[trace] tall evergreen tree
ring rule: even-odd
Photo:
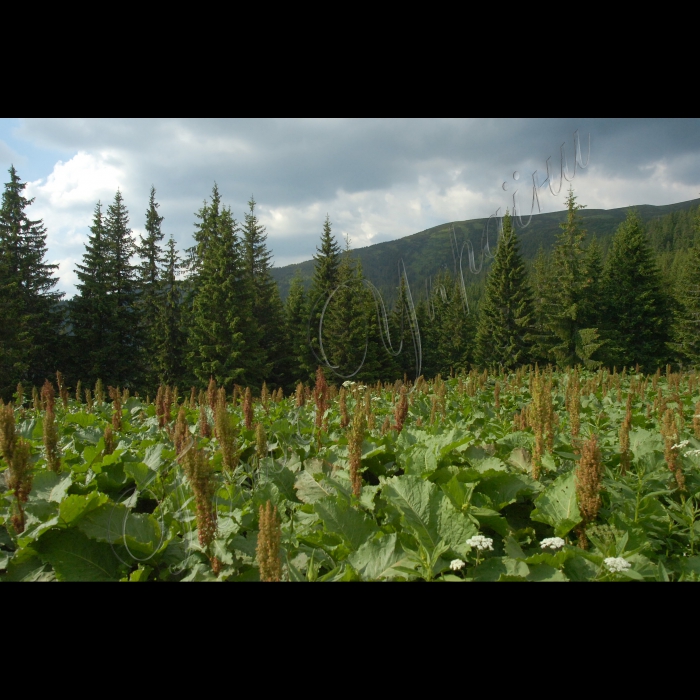
[[[420,333],[420,327],[415,328],[411,315],[407,289],[404,277],[402,276],[399,283],[397,300],[392,311],[390,319],[391,347],[396,354],[394,360],[395,374],[402,378],[405,374],[408,378],[415,379],[419,361],[416,345],[419,341],[413,336],[416,330]],[[393,377],[385,377],[385,381]]]
[[[571,187],[566,200],[567,220],[561,225],[562,231],[558,236],[552,255],[551,277],[553,282],[547,286],[548,296],[546,303],[546,322],[549,335],[549,356],[561,366],[568,367],[581,364],[591,369],[601,363],[592,357],[602,343],[598,341],[599,329],[586,326],[586,297],[588,290],[586,263],[586,251],[583,245],[586,232],[582,227],[579,211],[585,206],[579,205]]]
[[[155,324],[154,343],[154,365],[158,382],[166,384],[175,384],[183,380],[186,375],[185,361],[186,335],[183,326],[183,314],[182,293],[178,278],[183,266],[175,246],[175,242],[171,235],[166,247],[164,266],[159,284],[161,289],[160,304]]]
[[[602,294],[603,257],[601,248],[595,235],[586,249],[583,268],[585,277],[582,287],[582,296],[580,312],[581,325],[590,328],[599,328],[602,323],[601,312],[603,299]]]
[[[255,358],[255,363],[251,362],[248,369],[250,380],[255,386],[262,387],[263,380],[272,385],[280,385],[284,383],[289,363],[288,349],[285,342],[284,311],[277,285],[271,274],[271,254],[266,245],[267,235],[265,229],[259,222],[255,213],[255,200],[251,197],[243,228],[243,248],[244,272],[251,299],[252,323],[258,336],[254,339],[252,331],[247,332],[246,340],[249,345],[249,358]]]
[[[368,359],[371,364],[374,358],[369,352],[370,336],[370,323],[368,298],[357,261],[352,257],[348,240],[338,268],[337,286],[331,292],[331,296],[324,299],[319,305],[319,319],[323,321],[320,327],[324,353],[338,379],[342,380],[351,376],[356,381],[377,370],[374,366],[368,367]],[[315,340],[318,342],[318,331]]]
[[[58,281],[53,275],[58,266],[46,263],[46,231],[42,221],[29,219],[25,210],[35,201],[22,196],[27,183],[22,183],[13,165],[9,170],[10,181],[5,183],[0,210],[0,321],[3,329],[0,339],[0,395],[7,397],[8,392],[19,380],[38,383],[54,372],[62,316],[58,312],[57,305],[63,295],[53,290]]]
[[[146,213],[145,236],[141,235],[139,245],[135,248],[141,263],[138,266],[138,288],[139,292],[138,303],[143,331],[144,352],[143,359],[147,384],[152,385],[157,381],[157,372],[154,362],[156,346],[158,345],[157,332],[158,320],[161,309],[161,293],[162,267],[164,260],[164,253],[160,244],[164,237],[161,227],[164,218],[158,214],[158,204],[155,200],[155,187],[151,186],[149,205]]]
[[[328,214],[323,227],[320,247],[316,248],[316,253],[313,257],[315,264],[311,287],[308,296],[308,301],[310,312],[308,327],[308,340],[315,355],[320,357],[318,338],[318,329],[323,307],[328,297],[338,286],[340,278],[341,249],[331,231],[331,224]],[[309,379],[313,380],[314,371]]]
[[[422,337],[423,365],[422,373],[426,376],[449,375],[451,371],[469,370],[470,364],[474,360],[473,351],[476,328],[475,323],[475,315],[467,309],[459,283],[448,271],[443,271],[432,281],[428,296],[422,309],[423,317],[420,327]]]
[[[211,204],[206,202],[196,215],[201,221],[196,224],[195,245],[191,252],[189,268],[191,272],[192,304],[188,326],[188,343],[187,362],[191,372],[204,385],[213,376],[219,385],[231,389],[234,383],[249,383],[252,376],[246,372],[247,337],[255,332],[251,322],[250,299],[244,272],[241,245],[238,235],[238,225],[229,208],[222,207],[217,185],[212,190]]]
[[[675,292],[677,311],[674,324],[674,341],[673,346],[679,360],[684,363],[688,363],[694,367],[700,367],[700,245],[697,244],[685,253]],[[694,211],[695,232],[700,240],[700,207]]]
[[[556,282],[551,277],[551,256],[545,252],[541,245],[532,264],[530,276],[530,283],[533,296],[533,307],[534,313],[531,336],[533,344],[531,350],[531,362],[543,365],[549,361],[549,349],[551,345],[551,336],[547,326],[547,313],[548,305],[547,301],[551,295],[550,285]]]
[[[531,328],[534,321],[534,311],[531,291],[528,282],[524,263],[519,250],[519,244],[510,216],[507,212],[503,220],[503,230],[497,246],[494,262],[487,278],[485,294],[481,304],[475,343],[476,362],[483,367],[502,367],[510,369],[529,362],[531,353]]]
[[[605,319],[605,336],[607,340],[604,350],[607,365],[621,367],[639,364],[645,372],[651,372],[668,361],[671,322],[670,299],[663,287],[661,276],[638,214],[632,209],[613,237],[611,248],[606,261],[603,279],[603,315]]]
[[[113,383],[122,387],[138,386],[143,379],[143,370],[140,362],[142,345],[140,314],[137,304],[138,294],[136,268],[130,261],[135,252],[135,246],[129,226],[129,216],[121,192],[117,190],[113,203],[108,206],[104,224],[109,256],[107,266],[112,317],[109,338],[111,363],[109,375]]]
[[[110,255],[109,244],[105,230],[101,201],[95,207],[93,219],[81,264],[77,264],[75,272],[78,278],[77,293],[68,304],[69,316],[72,328],[72,355],[74,366],[70,368],[73,376],[92,385],[99,377],[109,382],[111,367],[111,356],[110,337],[112,313],[110,294],[110,282],[108,268]]]
[[[308,300],[305,291],[303,280],[298,272],[291,281],[290,289],[285,304],[285,324],[287,331],[288,350],[291,360],[287,382],[287,388],[291,389],[300,381],[304,382],[308,381],[315,371],[317,364],[311,352],[307,341],[309,316]]]

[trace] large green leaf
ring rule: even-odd
[[[7,581],[42,582],[51,581],[55,581],[56,575],[49,565],[42,561],[34,550],[29,548],[26,548],[17,552],[8,564],[7,570],[0,580]]]
[[[34,546],[43,560],[52,566],[58,579],[64,581],[119,581],[123,566],[108,544],[99,543],[89,539],[81,532],[72,528],[65,530],[53,530],[45,534]]]
[[[543,522],[552,526],[556,536],[563,537],[581,522],[581,517],[576,498],[575,475],[573,470],[558,477],[535,501],[536,508],[531,514],[531,519],[539,522]]]
[[[98,541],[125,546],[137,558],[150,555],[161,546],[163,539],[160,522],[153,515],[134,513],[122,504],[106,503],[84,516],[77,527],[88,538]]]
[[[96,414],[81,412],[71,414],[66,414],[65,419],[65,424],[76,424],[84,428],[91,426],[98,420]]]
[[[145,489],[155,481],[158,475],[156,470],[152,469],[144,463],[140,462],[124,462],[124,474],[133,478],[138,489]]]
[[[407,528],[411,531],[418,541],[428,552],[432,552],[442,540],[455,551],[459,553],[466,552],[466,540],[477,532],[476,527],[466,516],[456,510],[448,498],[435,484],[413,476],[404,475],[387,480],[384,484],[382,493],[399,511]]]
[[[318,472],[320,480],[316,481],[313,474],[308,471],[304,470],[297,474],[294,486],[298,499],[305,503],[314,503],[319,500],[334,494],[336,489],[324,480],[321,472]]]
[[[67,492],[72,483],[72,479],[70,475],[59,475],[53,472],[47,471],[39,471],[35,476],[32,486],[30,497],[33,500],[37,499],[55,502],[60,502]]]
[[[378,527],[372,519],[362,511],[355,508],[343,497],[330,497],[317,501],[314,506],[314,510],[318,513],[327,530],[340,535],[349,546],[351,550],[356,550],[378,532]]]
[[[437,456],[434,450],[426,445],[417,445],[402,455],[402,464],[406,473],[417,476],[426,475],[436,470],[438,466]]]
[[[525,581],[530,572],[529,567],[524,562],[508,557],[492,557],[487,559],[478,567],[474,571],[472,575],[475,581],[521,580]]]
[[[110,499],[105,494],[101,494],[97,492],[92,492],[86,495],[71,495],[66,497],[59,505],[59,517],[61,522],[66,525],[74,524],[78,520],[91,511],[105,504]]]
[[[88,427],[79,428],[75,432],[75,438],[81,442],[96,445],[103,436],[103,432],[100,428],[88,426]]]
[[[395,567],[410,567],[413,562],[413,557],[405,552],[398,542],[396,532],[366,542],[355,552],[348,557],[348,561],[358,573],[363,580],[378,580],[394,578],[407,575]]]
[[[516,501],[519,495],[530,495],[535,493],[541,488],[539,484],[525,474],[504,472],[485,478],[478,483],[475,490],[487,496],[497,511]]]

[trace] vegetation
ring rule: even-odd
[[[280,393],[251,400],[212,385],[199,399],[162,386],[155,404],[110,388],[111,401],[80,402],[72,398],[33,406],[19,395],[16,404],[0,406],[0,580],[245,581],[346,581],[353,580],[522,581],[697,580],[700,575],[700,377],[696,372],[644,374],[522,368],[510,373],[466,372],[452,378],[369,386],[346,382],[339,391],[318,372],[314,391],[284,398]],[[56,426],[55,445],[46,440],[49,422]],[[52,400],[53,386],[43,392]]]
[[[0,578],[8,580],[695,580],[700,573],[697,545],[700,484],[700,215],[695,208],[644,223],[643,208],[616,213],[615,231],[600,230],[570,189],[565,215],[541,219],[560,228],[533,261],[507,213],[490,263],[467,285],[455,264],[430,275],[420,295],[401,277],[386,308],[361,255],[334,240],[327,216],[309,289],[298,274],[283,304],[253,197],[240,225],[215,186],[197,215],[193,244],[182,261],[172,236],[163,248],[164,224],[152,187],[143,235],[136,246],[121,192],[105,210],[98,201],[78,276],[77,295],[65,304],[56,291],[55,265],[46,264],[46,228],[28,218],[24,186],[12,167],[0,210],[0,522]]]

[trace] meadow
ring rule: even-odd
[[[700,375],[696,372],[585,371],[530,367],[508,374],[471,371],[450,377],[365,386],[351,382],[330,386],[319,370],[315,387],[298,386],[294,396],[263,390],[259,397],[240,386],[228,392],[211,382],[207,390],[182,392],[162,385],[153,400],[99,384],[89,390],[65,388],[62,377],[30,393],[18,386],[13,403],[0,406],[0,580],[13,581],[591,581],[696,580],[700,574]]]

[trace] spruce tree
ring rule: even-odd
[[[341,380],[351,378],[357,381],[367,374],[367,359],[375,359],[369,355],[369,308],[368,299],[357,262],[351,254],[348,240],[338,268],[337,285],[319,306],[319,324],[315,339],[317,343],[320,329],[324,355],[332,367],[331,371]],[[324,357],[319,350],[319,357]]]
[[[200,383],[206,385],[212,376],[219,385],[231,390],[233,383],[249,383],[254,378],[247,368],[247,338],[255,335],[250,309],[250,295],[244,273],[241,245],[238,235],[238,225],[230,209],[222,206],[218,188],[214,185],[210,204],[206,202],[196,215],[201,221],[196,224],[195,245],[192,249],[189,267],[191,271],[192,304],[188,324],[188,342],[187,363],[190,370]],[[248,358],[252,364],[256,358]]]
[[[674,326],[674,341],[673,346],[680,361],[691,365],[696,368],[700,366],[700,245],[697,244],[684,253],[681,271],[676,287],[677,309]],[[694,213],[695,233],[700,236],[700,207]]]
[[[603,298],[606,344],[604,349],[607,366],[627,367],[639,364],[645,372],[651,372],[668,362],[671,321],[670,299],[663,287],[661,275],[648,242],[639,215],[631,209],[625,220],[614,235],[605,266],[603,278]]]
[[[564,368],[580,364],[592,369],[601,363],[592,356],[602,344],[598,341],[599,333],[598,329],[586,325],[586,297],[588,290],[586,263],[586,251],[583,245],[586,232],[582,227],[579,211],[585,206],[579,205],[571,187],[566,200],[567,210],[566,221],[560,225],[562,231],[557,237],[551,260],[551,284],[547,285],[548,296],[545,307],[547,329],[549,333],[548,356]]]
[[[138,266],[138,302],[143,332],[144,353],[143,357],[146,383],[151,387],[157,380],[157,371],[154,364],[155,352],[158,342],[156,334],[161,307],[161,291],[162,265],[164,261],[163,249],[160,244],[164,237],[161,227],[164,218],[158,214],[158,204],[155,200],[155,189],[152,185],[150,193],[149,206],[146,213],[145,236],[141,235],[139,244],[136,249],[140,262]]]
[[[22,196],[27,183],[23,183],[12,165],[9,170],[10,181],[5,184],[0,211],[0,316],[3,330],[0,341],[0,394],[7,396],[8,389],[19,381],[39,383],[57,369],[56,360],[61,345],[59,335],[63,317],[56,306],[64,294],[53,291],[59,280],[53,276],[59,265],[47,263],[46,231],[42,220],[29,220],[26,210],[35,200]]]
[[[533,306],[534,314],[531,335],[532,342],[531,355],[531,362],[543,365],[549,361],[549,349],[553,343],[552,335],[548,328],[547,319],[548,300],[551,295],[550,287],[554,282],[551,273],[551,256],[545,252],[541,245],[532,264],[530,276],[530,283],[533,296]]]
[[[77,264],[75,272],[78,278],[77,293],[67,304],[72,332],[72,356],[74,365],[71,369],[73,376],[90,386],[99,378],[106,382],[110,379],[111,363],[110,334],[112,314],[110,294],[110,283],[108,271],[108,261],[110,257],[109,245],[105,230],[101,202],[97,202],[94,212],[93,219],[81,264]]]
[[[159,283],[161,289],[160,304],[155,324],[154,343],[154,365],[158,382],[165,384],[175,384],[185,379],[185,362],[186,336],[183,326],[183,312],[181,286],[178,280],[178,276],[183,267],[175,245],[175,242],[171,235],[166,247],[164,266]]]
[[[580,313],[581,324],[585,327],[594,328],[599,328],[602,323],[601,311],[603,298],[602,293],[603,257],[601,248],[596,237],[594,235],[585,252],[584,263],[584,281],[582,287],[582,295]]]
[[[311,352],[307,341],[309,316],[309,309],[303,281],[298,271],[291,283],[289,292],[285,304],[285,324],[287,331],[288,352],[291,357],[291,361],[287,381],[287,388],[292,389],[299,381],[304,382],[308,381],[315,372],[317,364]]]
[[[534,318],[532,295],[528,282],[524,263],[519,251],[519,244],[510,216],[507,212],[503,220],[503,230],[499,240],[493,264],[487,278],[484,298],[481,303],[475,343],[476,362],[480,367],[500,367],[510,369],[529,362],[531,354],[531,342],[530,333]]]
[[[282,385],[289,366],[288,349],[285,342],[284,311],[277,285],[271,274],[271,254],[266,245],[267,235],[264,228],[258,221],[255,211],[255,200],[251,197],[242,232],[243,236],[243,249],[244,273],[250,293],[253,328],[245,335],[249,350],[248,354],[251,360],[255,357],[255,362],[250,362],[247,372],[252,384],[258,387],[265,381],[272,386]]]
[[[379,324],[384,323],[379,299],[371,289],[365,280],[361,261],[357,258],[354,262],[355,272],[352,287],[357,289],[357,295],[354,301],[356,305],[356,313],[364,325],[364,333],[367,344],[367,351],[362,368],[356,376],[358,380],[367,383],[374,383],[390,379],[396,374],[396,366],[393,355],[385,349]]]
[[[408,296],[409,292],[406,286],[405,279],[401,276],[398,291],[397,299],[390,317],[390,332],[391,348],[396,354],[394,358],[395,374],[402,379],[404,375],[415,380],[419,360],[416,345],[419,341],[414,335],[417,329],[420,334],[420,328],[416,329],[414,325],[414,321],[411,316]],[[388,376],[382,379],[387,381],[393,378]]]
[[[339,282],[341,255],[341,249],[331,232],[331,224],[328,214],[323,227],[320,247],[316,248],[317,253],[313,256],[315,263],[311,287],[308,296],[309,314],[309,326],[308,341],[315,357],[315,362],[320,362],[320,353],[318,341],[318,330],[322,309],[328,297],[338,286]],[[316,373],[313,369],[311,380]]]
[[[138,292],[137,287],[136,268],[130,261],[135,252],[135,246],[129,226],[129,216],[121,192],[117,190],[113,203],[108,206],[104,222],[104,227],[108,253],[107,266],[111,315],[108,343],[111,362],[109,370],[109,377],[114,386],[127,387],[138,386],[143,380],[143,370],[141,364],[142,336],[139,309],[137,305]]]

